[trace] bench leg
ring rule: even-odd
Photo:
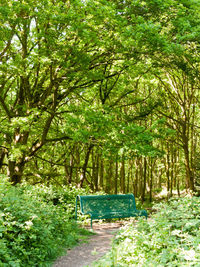
[[[91,218],[91,230],[92,228],[92,216]]]

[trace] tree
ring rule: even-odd
[[[83,186],[87,184],[93,189],[103,188],[111,192],[129,192],[132,183],[134,192],[144,199],[147,192],[152,199],[152,190],[168,180],[168,188],[171,193],[175,182],[174,175],[178,158],[170,142],[177,142],[179,155],[184,154],[185,159],[186,181],[190,189],[194,190],[195,174],[194,157],[198,152],[196,148],[198,128],[199,48],[199,4],[194,1],[174,1],[168,0],[134,1],[126,0],[104,1],[100,0],[72,1],[40,1],[36,3],[32,0],[18,1],[3,0],[0,10],[1,22],[0,33],[2,37],[0,43],[0,167],[3,171],[7,170],[13,184],[20,183],[24,173],[28,178],[34,175],[35,183],[44,181],[49,182],[76,184]],[[159,157],[163,156],[162,150],[166,151],[168,160],[167,165]],[[159,171],[159,179],[152,177]],[[165,176],[163,164],[166,168]]]
[[[40,1],[36,3],[30,0],[14,2],[4,0],[0,11],[2,22],[1,32],[3,37],[1,43],[1,74],[0,78],[1,86],[0,102],[1,106],[1,146],[5,146],[1,159],[3,160],[5,153],[7,157],[8,173],[13,184],[19,183],[25,166],[42,147],[50,142],[71,139],[63,133],[58,136],[53,135],[53,123],[62,111],[62,107],[69,103],[75,92],[80,95],[88,88],[118,74],[117,70],[107,75],[100,70],[109,62],[115,62],[116,49],[112,33],[110,29],[112,21],[112,6],[107,5],[106,12],[102,13],[103,5],[101,4],[98,9],[94,8],[98,4],[93,1],[85,2],[78,1],[68,2]],[[109,18],[109,23],[104,24],[105,18]]]

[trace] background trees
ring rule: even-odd
[[[198,175],[198,143],[199,129],[198,125],[199,107],[199,55],[199,4],[193,2],[165,0],[161,2],[156,1],[40,1],[36,3],[30,0],[16,2],[4,0],[0,8],[1,24],[0,79],[1,83],[0,100],[0,141],[0,167],[2,172],[7,172],[13,185],[25,180],[32,183],[74,184],[82,187],[88,185],[94,190],[104,190],[111,193],[124,192],[133,192],[144,200],[147,193],[150,199],[155,191],[166,185],[168,190],[172,194],[175,187],[179,192],[181,187],[187,187],[195,192]]]

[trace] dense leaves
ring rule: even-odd
[[[159,166],[165,162],[165,172],[161,171],[160,187],[163,180],[169,184],[170,177],[181,170],[181,185],[194,191],[198,175],[195,171],[194,158],[198,151],[199,128],[198,124],[199,110],[199,20],[199,1],[154,0],[148,1],[115,0],[111,1],[101,0],[73,1],[39,1],[35,2],[31,0],[19,1],[3,0],[0,9],[1,24],[0,29],[0,112],[0,167],[3,173],[8,173],[10,180],[14,185],[23,181],[37,182],[62,183],[73,182],[82,186],[87,183],[94,189],[93,178],[96,174],[98,186],[98,176],[106,172],[98,167],[113,158],[122,166],[125,159],[125,181],[130,178],[130,172],[137,174],[138,168],[133,167],[143,160],[156,161],[152,166],[155,173],[160,171]],[[176,155],[172,147],[176,141],[177,148]],[[146,171],[141,169],[141,179]],[[180,187],[178,181],[173,187]],[[47,174],[47,169],[54,170]],[[174,184],[171,177],[171,188]],[[127,181],[127,188],[131,184]],[[158,121],[165,122],[159,125]],[[145,189],[146,185],[139,187]]]
[[[51,188],[44,187],[40,188],[26,188],[23,186],[19,188],[15,188],[6,182],[1,182],[0,187],[0,266],[50,266],[50,262],[62,253],[64,247],[71,247],[76,244],[81,237],[81,235],[87,235],[86,231],[79,229],[74,221],[75,195],[79,194],[77,190],[69,189],[66,188],[61,191]]]
[[[200,3],[196,0],[109,0],[58,1],[50,0],[1,0],[0,15],[0,171],[8,176],[12,185],[23,184],[15,189],[3,182],[0,185],[0,264],[11,266],[33,266],[37,263],[45,266],[46,262],[56,255],[60,246],[74,244],[78,238],[77,229],[69,220],[73,219],[74,205],[73,200],[80,190],[75,187],[89,187],[94,191],[104,190],[109,193],[133,193],[144,201],[147,192],[151,201],[154,194],[166,186],[170,197],[175,189],[179,195],[182,188],[197,191],[200,185],[199,156],[199,100],[200,76],[199,71]],[[116,239],[117,249],[112,251],[112,260],[107,264],[123,266],[137,263],[145,266],[164,265],[195,265],[199,256],[199,216],[199,200],[195,198],[189,199],[171,201],[169,206],[161,205],[155,208],[161,210],[151,220],[126,229],[121,236]],[[63,189],[58,189],[51,184],[58,186]],[[62,185],[70,185],[70,189]]]
[[[200,241],[200,217],[199,213],[200,209],[200,199],[196,197],[186,197],[179,199],[174,199],[167,203],[163,203],[155,205],[154,208],[157,212],[148,219],[148,221],[141,220],[137,223],[133,223],[123,229],[114,240],[111,252],[103,259],[98,263],[94,264],[94,266],[181,266],[199,266],[200,250],[199,239]]]

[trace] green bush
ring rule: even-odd
[[[17,188],[10,185],[9,183],[0,181],[0,266],[4,267],[9,266],[19,267],[28,266],[49,266],[53,259],[55,259],[65,247],[70,247],[76,244],[82,234],[86,234],[86,231],[79,229],[74,221],[71,219],[72,205],[74,206],[74,200],[77,192],[70,189],[64,191],[67,193],[62,196],[63,192],[55,193],[52,188],[42,187],[21,187]],[[51,199],[51,197],[57,195],[60,202],[60,205],[55,205]],[[67,195],[68,197],[68,202],[63,201]]]
[[[38,185],[34,186],[30,185],[23,185],[19,188],[21,192],[22,192],[29,197],[52,205],[64,208],[66,213],[68,214],[70,218],[74,218],[75,212],[75,204],[76,196],[79,195],[84,195],[89,194],[89,191],[85,189],[75,187],[71,187],[63,186],[62,188],[51,185],[50,186],[42,185]]]
[[[177,267],[190,266],[200,267],[200,198],[196,197],[186,197],[181,199],[174,199],[167,203],[162,203],[153,207],[157,210],[157,213],[147,220],[140,219],[137,223],[133,223],[122,230],[114,240],[111,252],[97,263],[93,266],[114,267],[139,266],[152,267],[156,266],[160,267],[167,266]]]

